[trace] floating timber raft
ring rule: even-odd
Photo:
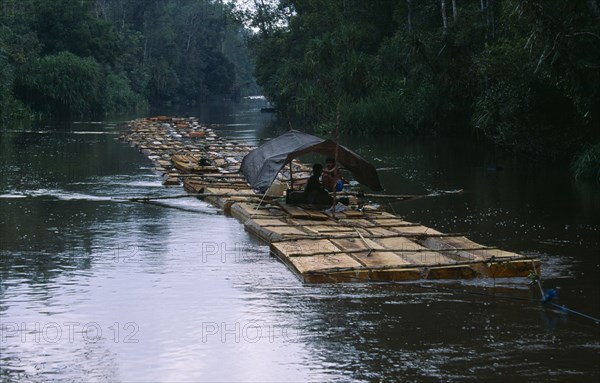
[[[254,147],[219,137],[210,126],[200,124],[197,119],[159,116],[128,122],[128,130],[120,137],[136,147],[155,164],[155,170],[163,174],[165,185],[183,185],[186,191],[222,209],[225,214],[237,218],[247,230],[269,244],[272,253],[289,266],[305,282],[409,281],[427,279],[460,279],[478,277],[527,277],[532,271],[539,275],[541,262],[536,257],[526,256],[475,243],[461,234],[446,234],[377,209],[347,210],[333,214],[300,206],[286,204],[281,197],[289,176],[287,168],[280,173],[272,190],[265,196],[257,194],[246,182],[239,170],[242,159]],[[295,181],[309,178],[310,168],[295,160],[291,165]]]

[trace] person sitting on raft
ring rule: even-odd
[[[322,165],[317,163],[313,165],[313,173],[310,178],[309,178],[304,190],[304,197],[305,203],[312,204],[323,205],[327,205],[332,204],[332,199],[324,188],[321,184],[320,179],[323,169]]]
[[[334,158],[328,157],[326,160],[326,167],[323,171],[322,180],[325,187],[327,191],[333,192],[334,190],[338,192],[343,190],[343,182],[340,173],[339,169],[336,165]]]

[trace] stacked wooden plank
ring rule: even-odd
[[[155,163],[155,169],[163,174],[166,186],[183,183],[187,192],[204,194],[207,202],[223,209],[225,213],[238,219],[248,231],[268,243],[272,253],[284,262],[306,282],[405,281],[425,279],[459,279],[479,276],[492,277],[525,277],[533,270],[539,273],[540,264],[539,259],[480,245],[459,234],[445,234],[419,224],[408,222],[387,212],[369,209],[361,211],[350,209],[332,214],[305,206],[287,205],[280,199],[256,194],[238,171],[242,160],[252,147],[218,137],[210,127],[201,125],[195,118],[182,119],[160,116],[154,118],[131,121],[128,133],[123,138],[135,145]],[[309,168],[298,162],[293,162],[294,178],[308,178]],[[284,184],[289,178],[289,170],[285,169],[277,177]]]

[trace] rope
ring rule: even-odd
[[[356,232],[357,233],[368,248],[369,249],[367,255],[365,256],[370,257],[374,249],[373,248],[366,240],[357,228],[356,227],[354,228]]]
[[[597,318],[577,311],[570,309],[565,306],[557,304],[553,302],[547,302],[552,306],[558,308],[562,311],[564,311],[572,313],[583,317],[592,320],[598,324],[600,324],[600,318]]]
[[[260,200],[258,204],[254,210],[251,216],[252,217],[254,217],[258,211],[262,203],[267,195],[268,191],[268,189],[267,189]]]
[[[390,208],[395,216],[399,216],[398,215],[395,210],[390,200],[388,198],[387,202],[388,202]]]

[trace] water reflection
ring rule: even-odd
[[[180,189],[165,189],[148,160],[116,138],[118,129],[114,124],[70,124],[43,130],[1,132],[0,137],[0,381],[378,381],[411,380],[425,381],[528,380],[561,381],[569,377],[592,379],[599,377],[600,334],[598,328],[584,320],[549,309],[535,302],[540,294],[522,279],[445,282],[424,286],[416,284],[372,284],[304,285],[282,264],[269,254],[269,247],[249,236],[236,220],[222,216],[218,210],[196,199],[169,200],[158,205],[125,203],[114,197],[180,194]],[[391,194],[425,193],[462,188],[466,193],[390,203],[389,207],[407,218],[450,232],[463,232],[484,243],[542,255],[545,287],[558,287],[560,303],[599,316],[597,279],[600,273],[598,258],[599,198],[588,187],[566,181],[566,169],[549,169],[489,154],[487,149],[454,141],[408,141],[386,137],[363,139],[345,137],[342,142],[377,164],[383,183]],[[259,113],[260,105],[227,106],[184,112],[215,124],[221,134],[237,140],[257,143],[287,126],[268,127],[273,116]],[[502,299],[503,294],[520,299]]]

